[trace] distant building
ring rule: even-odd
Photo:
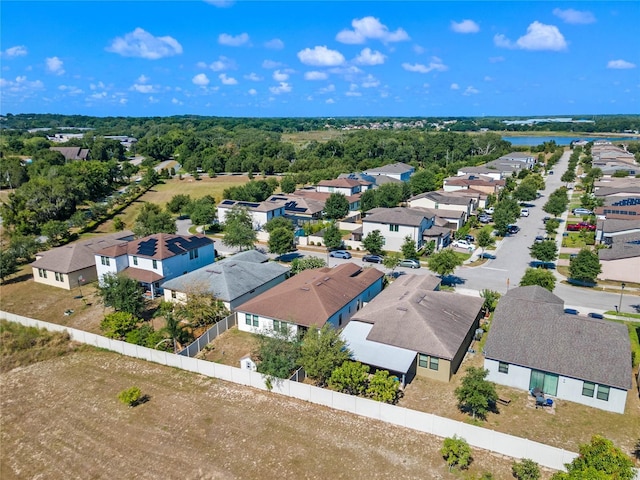
[[[261,230],[267,222],[274,218],[285,215],[285,201],[275,201],[275,200],[260,202],[253,202],[239,201],[224,199],[217,206],[217,216],[220,223],[225,223],[227,213],[235,207],[245,208],[252,218],[254,230]]]
[[[368,169],[362,173],[369,176],[379,176],[381,175],[390,177],[405,182],[409,181],[410,177],[415,172],[415,168],[409,165],[399,162],[386,165],[379,167]]]
[[[89,149],[84,149],[80,147],[51,147],[48,149],[61,153],[65,158],[65,160],[89,160]]]

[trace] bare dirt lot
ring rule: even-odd
[[[438,452],[442,439],[272,394],[129,358],[107,352],[88,349],[2,374],[0,477],[4,480],[34,478],[60,479],[119,478],[247,479],[410,478],[420,479],[477,478],[484,472],[492,472],[496,479],[510,478],[510,460],[475,449],[473,467],[466,473],[449,473]],[[147,402],[131,409],[118,401],[117,393],[134,384],[151,398]]]

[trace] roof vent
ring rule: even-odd
[[[308,291],[310,290],[309,287],[301,287],[300,289],[304,291]]]
[[[396,309],[400,311],[405,311],[406,313],[407,309],[406,307],[396,307]]]

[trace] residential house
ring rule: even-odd
[[[290,219],[294,224],[299,225],[310,222],[314,222],[322,219],[322,213],[324,209],[324,201],[318,201],[314,199],[297,196],[289,194],[276,194],[268,198],[265,202],[277,203],[284,202],[284,216]]]
[[[518,162],[533,166],[536,162],[536,158],[533,154],[529,153],[521,152],[512,152],[502,156],[497,159],[499,161],[514,162]]]
[[[362,191],[366,191],[366,189],[378,187],[386,183],[392,183],[401,184],[404,182],[398,178],[394,178],[387,175],[379,175],[375,176],[367,175],[363,173],[350,173],[346,174],[340,174],[337,178],[345,178],[359,181],[363,183],[363,187]],[[363,188],[366,186],[368,188]]]
[[[489,372],[487,380],[503,385],[527,391],[540,388],[545,395],[613,412],[624,413],[627,391],[631,388],[632,372],[630,340],[627,327],[623,324],[576,315],[564,314],[564,301],[540,286],[525,286],[511,289],[501,298],[495,311],[485,347],[485,357],[484,366]]]
[[[504,179],[504,172],[499,169],[495,167],[490,167],[486,165],[481,166],[468,166],[459,168],[456,176],[469,176],[467,175],[481,176],[494,178],[495,180],[499,180]],[[508,174],[510,177],[511,173]]]
[[[98,278],[94,256],[96,252],[110,246],[117,245],[133,239],[135,235],[130,231],[122,231],[117,233],[92,238],[72,243],[46,251],[36,253],[36,260],[31,264],[34,282],[50,285],[68,290],[99,279]]]
[[[496,180],[492,177],[488,177],[480,175],[475,175],[471,174],[469,175],[444,178],[443,191],[450,192],[462,190],[471,190],[484,193],[497,195],[498,193],[506,184],[505,180]]]
[[[283,330],[293,335],[301,335],[311,326],[321,327],[327,323],[336,328],[344,326],[355,313],[366,303],[370,301],[382,290],[384,273],[374,268],[363,268],[353,263],[344,263],[336,267],[305,270],[256,297],[237,307],[239,330],[255,333],[266,333]]]
[[[254,230],[261,230],[267,222],[274,218],[285,215],[285,201],[275,201],[253,202],[239,201],[224,199],[217,206],[217,215],[219,223],[224,223],[228,212],[234,207],[243,208],[248,212],[252,219]]]
[[[640,231],[636,231],[608,237],[604,240],[609,242],[610,248],[598,249],[598,254],[602,271],[598,276],[598,279],[626,282],[640,283]],[[629,223],[638,223],[629,221]]]
[[[418,249],[422,247],[424,243],[424,232],[435,225],[435,214],[429,214],[423,209],[400,207],[395,207],[391,208],[375,208],[366,212],[366,216],[362,220],[363,227],[362,236],[365,239],[367,235],[375,230],[379,230],[384,239],[384,250],[391,251],[401,251],[401,247],[405,242],[405,238],[408,237],[415,242]]]
[[[316,187],[310,187],[299,189],[293,192],[292,196],[303,198],[307,200],[313,200],[319,203],[324,207],[328,198],[332,195],[332,193],[316,191]],[[359,211],[360,207],[361,193],[356,193],[345,197],[349,205],[349,211]],[[333,193],[339,193],[338,191]]]
[[[447,382],[457,372],[478,328],[482,313],[483,299],[439,290],[440,280],[434,276],[405,275],[395,280],[379,295],[355,315],[341,333],[353,352],[354,359],[378,369],[385,369],[403,378],[405,384],[416,375]]]
[[[363,174],[374,177],[384,175],[405,182],[409,181],[411,175],[415,172],[415,168],[404,163],[398,162],[392,164],[388,164],[383,166],[369,169],[363,171]]]
[[[443,191],[434,191],[432,192],[426,192],[409,198],[407,202],[408,206],[412,208],[418,207],[439,210],[459,211],[464,213],[464,217],[463,222],[467,220],[478,207],[480,194],[476,193],[472,196],[468,196],[460,193],[460,191],[449,192]]]
[[[89,159],[89,149],[84,149],[80,147],[51,147],[48,149],[61,153],[65,158],[65,160],[85,160]]]
[[[235,311],[238,305],[244,303],[286,280],[290,268],[276,262],[270,262],[268,256],[256,250],[247,250],[228,257],[213,264],[205,266],[186,274],[167,281],[162,284],[165,301],[178,302],[186,302],[190,293],[206,293],[223,302],[226,308],[231,311]]]
[[[372,188],[374,182],[370,182],[358,179],[341,178],[330,180],[326,180],[319,182],[316,186],[316,191],[323,193],[339,193],[348,197],[355,195]]]
[[[606,219],[597,221],[596,240],[599,243],[603,243],[609,245],[613,244],[614,237],[621,235],[631,234],[636,233],[640,234],[640,218],[632,220]]]
[[[204,266],[212,264],[215,260],[214,241],[203,235],[195,235],[187,236],[159,233],[135,240],[114,245],[95,252],[95,261],[99,281],[106,273],[116,274],[121,272],[141,283],[153,298],[160,293],[163,282],[188,273]]]

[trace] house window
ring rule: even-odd
[[[390,224],[389,227],[389,231],[394,232],[398,232],[399,230],[399,225],[395,224]]]
[[[342,325],[342,312],[341,314],[340,312],[338,321],[339,325]]]
[[[157,269],[157,260],[153,259],[152,262],[152,267],[153,269]]]
[[[499,366],[498,370],[500,374],[501,373],[508,374],[509,367],[508,363],[500,362],[499,361]]]
[[[601,385],[598,385],[597,390],[597,399],[605,401],[608,401],[610,389],[610,387]]]
[[[583,384],[582,395],[585,396],[593,398],[595,389],[595,384],[590,382],[589,382],[584,381]]]
[[[138,265],[138,258],[137,256],[133,256],[133,265],[136,266]]]
[[[171,297],[172,299],[176,299],[177,295],[176,296],[176,291],[172,290],[171,293]]]
[[[418,363],[419,367],[426,368],[427,368],[428,364],[428,356],[423,354],[418,354]]]
[[[110,266],[110,259],[108,257],[102,256],[101,257],[101,261],[102,265],[109,266]]]
[[[63,276],[63,274],[57,272],[53,272],[55,273],[55,280],[58,281],[62,282],[64,281]]]
[[[287,333],[289,329],[288,330],[288,326],[287,322],[275,320],[273,320],[273,327],[274,331],[278,332]]]
[[[259,325],[259,317],[257,315],[253,315],[252,318],[254,327],[258,327]]]
[[[252,316],[251,314],[245,314],[245,321],[246,325],[247,325],[251,326],[252,324],[252,320],[251,322]]]
[[[47,278],[47,271],[43,269],[38,269],[38,271],[39,277],[43,278]]]
[[[435,357],[430,357],[429,367],[432,371],[433,370],[437,371],[439,367],[439,358]]]
[[[192,260],[198,258],[198,251],[197,249],[195,250],[190,250],[189,253],[190,260]]]

